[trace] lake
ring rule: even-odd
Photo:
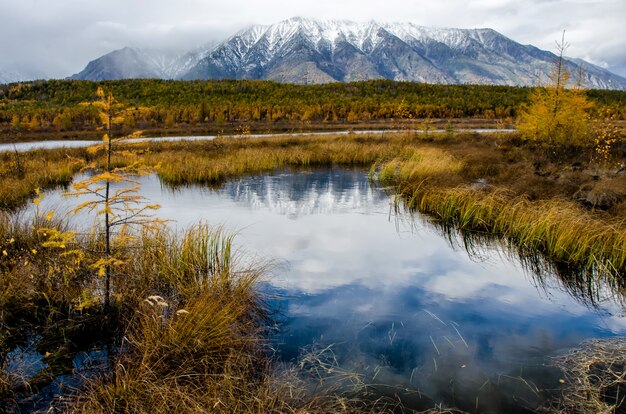
[[[521,260],[494,241],[474,245],[468,254],[462,239],[435,226],[425,217],[395,209],[388,192],[371,184],[366,172],[359,170],[323,169],[307,171],[278,171],[273,174],[233,179],[216,190],[196,186],[166,188],[155,175],[140,177],[141,193],[151,202],[161,204],[157,216],[175,221],[169,224],[181,229],[201,221],[237,232],[236,245],[246,261],[268,260],[274,263],[263,289],[277,298],[271,301],[277,312],[277,324],[272,339],[279,360],[292,363],[306,353],[315,353],[335,364],[337,369],[359,374],[378,396],[398,396],[408,408],[424,409],[441,403],[472,412],[529,412],[559,390],[559,371],[549,366],[550,358],[578,345],[582,340],[626,335],[624,307],[607,286],[588,298],[548,271],[539,274],[526,269]],[[41,207],[62,210],[79,201],[62,197],[62,191],[49,191]]]

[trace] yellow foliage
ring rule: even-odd
[[[522,136],[532,140],[545,141],[551,144],[564,144],[583,145],[592,144],[590,137],[590,124],[587,112],[592,105],[587,99],[583,91],[578,89],[570,89],[551,87],[538,88],[530,95],[530,104],[523,108],[518,120],[517,127]]]
[[[109,284],[111,275],[110,270],[112,266],[121,266],[124,262],[118,259],[120,249],[126,248],[132,238],[127,231],[127,226],[137,226],[151,229],[163,222],[154,219],[146,213],[159,207],[157,205],[145,204],[142,196],[138,195],[139,187],[138,182],[128,177],[132,175],[139,175],[147,172],[146,168],[139,162],[135,160],[124,167],[118,168],[113,168],[111,158],[116,149],[113,144],[126,139],[142,136],[142,131],[137,131],[125,137],[113,139],[112,134],[112,123],[123,124],[127,115],[114,104],[114,98],[110,93],[106,95],[102,88],[98,88],[97,96],[101,99],[94,104],[100,109],[99,115],[107,130],[103,137],[103,145],[93,146],[88,149],[88,153],[95,154],[103,148],[106,152],[106,163],[103,171],[93,176],[73,184],[73,191],[66,194],[74,196],[89,195],[91,199],[80,204],[74,208],[74,214],[84,209],[95,211],[97,215],[103,217],[103,232],[102,237],[105,241],[105,246],[101,257],[90,267],[96,270],[99,276],[106,278],[105,306],[109,305],[111,294]],[[131,153],[127,151],[119,154],[126,161],[133,158]],[[58,240],[56,246],[66,245],[65,240]],[[112,183],[118,183],[120,188],[111,188]]]
[[[566,145],[589,145],[593,144],[590,134],[590,123],[587,111],[592,107],[592,103],[588,101],[584,92],[579,85],[572,89],[566,88],[570,75],[564,66],[563,54],[567,46],[563,37],[561,43],[557,43],[557,47],[560,54],[550,75],[551,84],[542,88],[537,88],[530,94],[530,103],[522,108],[517,124],[518,131],[527,139],[545,142],[553,146]]]
[[[131,138],[138,138],[143,136],[143,130],[139,130],[135,131],[131,134],[128,136]]]
[[[79,311],[91,308],[100,304],[100,300],[98,298],[92,297],[87,299],[78,301],[74,306],[75,310]]]
[[[40,192],[40,190],[39,188],[35,188],[35,194],[37,197],[33,199],[33,203],[37,206],[38,209],[40,206],[40,204],[44,197],[44,194]]]
[[[87,150],[88,154],[93,155],[95,155],[98,151],[106,149],[104,145],[94,145],[87,148]]]
[[[100,277],[105,275],[105,270],[107,267],[116,266],[118,267],[124,265],[124,261],[118,259],[114,257],[110,257],[108,258],[101,258],[91,265],[90,267],[97,270]]]

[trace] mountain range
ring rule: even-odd
[[[541,50],[531,45],[522,45],[491,29],[451,29],[423,27],[410,23],[378,23],[374,21],[363,23],[340,20],[315,20],[296,17],[271,25],[255,25],[239,32],[222,42],[179,54],[152,49],[125,48],[114,51],[90,62],[82,71],[70,77],[71,79],[102,80],[130,78],[195,79],[264,79],[290,83],[311,83],[344,82],[374,79],[386,79],[446,84],[490,84],[528,86],[545,83],[557,57],[554,53]],[[626,89],[626,79],[580,59],[566,59],[566,66],[573,74],[579,74],[584,87],[603,89]]]

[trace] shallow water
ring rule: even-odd
[[[454,246],[424,218],[394,211],[387,193],[371,186],[363,171],[334,169],[303,172],[284,172],[229,181],[219,191],[193,186],[174,189],[163,186],[155,175],[140,178],[143,196],[162,206],[157,215],[174,221],[170,225],[183,228],[202,220],[237,232],[236,244],[250,257],[273,259],[277,264],[268,278],[268,290],[281,296],[276,302],[281,323],[274,339],[280,359],[293,362],[304,353],[328,348],[322,355],[337,361],[338,367],[360,374],[381,395],[399,395],[410,408],[425,408],[441,403],[474,412],[524,412],[535,408],[559,388],[559,372],[547,366],[549,358],[575,346],[585,339],[626,335],[624,308],[611,297],[609,288],[600,306],[591,304],[585,297],[573,295],[557,277],[547,274],[538,276],[525,271],[519,260],[494,245],[483,246],[470,255],[464,249]],[[64,198],[58,191],[48,193],[41,206],[59,211],[78,200]]]

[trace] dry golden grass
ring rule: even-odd
[[[336,164],[366,166],[381,158],[386,158],[401,150],[406,143],[399,139],[382,139],[378,137],[345,136],[335,137],[311,137],[292,138],[217,139],[209,142],[193,143],[177,143],[150,145],[144,156],[144,162],[155,167],[161,179],[167,184],[174,185],[197,183],[208,184],[219,184],[228,178],[249,174],[272,171],[279,168],[320,166]]]
[[[34,189],[39,188],[43,189],[70,184],[75,173],[79,171],[86,163],[84,150],[71,150],[61,149],[52,151],[36,150],[18,154],[7,152],[0,152],[0,209],[14,209],[24,204],[28,199],[34,195]]]
[[[626,227],[622,220],[597,216],[573,202],[559,198],[531,201],[525,196],[481,182],[465,184],[462,175],[464,163],[446,151],[434,148],[417,149],[411,156],[391,160],[374,166],[370,173],[384,183],[395,185],[395,190],[410,207],[431,215],[443,222],[463,231],[473,230],[501,236],[523,249],[540,251],[551,259],[583,266],[593,271],[618,276],[626,269]]]
[[[411,183],[400,187],[400,192],[405,198],[410,206],[460,230],[469,230],[483,232],[503,237],[522,249],[540,251],[553,260],[583,266],[591,271],[619,277],[626,267],[626,230],[623,221],[597,217],[570,201],[554,199],[548,200],[530,201],[524,197],[517,197],[504,190],[491,189],[486,191],[469,186],[463,186],[447,189],[434,188],[420,183]]]

